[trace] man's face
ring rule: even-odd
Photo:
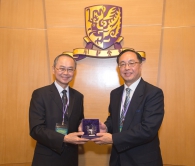
[[[137,56],[135,53],[131,52],[126,52],[120,56],[119,61],[119,68],[120,74],[124,80],[126,85],[129,86],[137,80],[141,75],[142,63],[139,63],[139,59],[138,61]],[[135,62],[137,63],[134,63]]]
[[[69,57],[64,56],[60,56],[58,60],[55,67],[53,67],[53,72],[55,76],[56,80],[59,85],[65,89],[68,85],[71,80],[73,79],[75,68],[75,64],[73,59]]]

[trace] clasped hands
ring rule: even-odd
[[[70,133],[68,135],[64,136],[64,142],[74,144],[84,144],[89,141],[91,141],[95,142],[95,143],[100,145],[105,144],[111,144],[113,143],[112,139],[112,135],[109,133],[107,133],[107,128],[105,124],[101,122],[99,123],[100,133],[95,134],[100,137],[92,139],[90,139],[82,138],[81,136],[85,133],[83,132],[82,131],[81,123],[78,128],[78,132]]]

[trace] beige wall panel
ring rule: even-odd
[[[193,0],[166,0],[165,11],[164,27],[165,26],[172,27],[179,26],[195,26],[195,9],[194,11],[195,5],[195,1]]]
[[[43,28],[45,27],[44,20],[44,15],[43,0],[1,0],[0,3],[0,27],[15,28]]]
[[[0,164],[0,166],[31,166],[33,164],[31,163],[16,163],[18,164],[14,163],[16,164]]]
[[[110,93],[111,90],[116,88],[116,87],[120,86],[120,82],[118,77],[116,60],[115,58],[103,59],[87,58],[83,60],[78,62],[77,74],[75,78],[73,86],[84,94],[85,118],[98,118],[102,121],[105,121],[108,115],[108,109]]]
[[[82,37],[84,37],[86,36],[85,29],[84,27],[80,28],[74,27],[70,28],[50,28],[47,30],[48,36],[48,43],[50,58],[51,59],[50,64],[52,65],[55,57],[65,51],[67,51],[71,52],[76,48],[84,48],[86,44]]]
[[[2,95],[0,95],[0,132],[1,130],[0,139],[0,164],[9,163],[16,163],[31,162],[34,149],[35,141],[32,140],[29,135],[28,114],[29,104],[31,96],[33,90],[50,82],[50,75],[48,75],[48,61],[46,53],[45,35],[45,31],[25,30],[3,29],[3,27],[0,31],[0,50],[1,54],[0,69],[1,69],[0,76],[1,83],[0,86],[0,90]]]
[[[84,98],[85,118],[99,118],[103,122],[105,121],[108,115],[108,109],[110,93],[111,90],[121,85],[118,77],[117,70],[116,58],[102,59],[86,58],[78,62],[78,66],[76,76],[74,82],[71,86],[72,86],[84,94]],[[103,146],[97,145],[92,142],[87,142],[83,147],[81,152],[79,156],[79,166],[102,165],[108,165],[109,158],[110,154],[110,146]],[[93,163],[97,160],[98,162]]]
[[[161,25],[162,20],[163,2],[162,0],[146,0],[148,1],[140,0],[125,0],[127,1],[123,1],[123,3],[121,7],[123,8],[123,23],[124,27],[126,25],[145,25],[156,24]]]
[[[164,90],[165,100],[165,117],[160,132],[161,145],[163,158],[165,164],[181,165],[190,166],[195,165],[195,160],[194,156],[195,152],[195,136],[194,132],[195,128],[195,123],[194,119],[195,115],[195,107],[194,103],[195,93],[195,57],[194,55],[195,49],[194,45],[195,41],[195,28],[189,28],[166,29],[164,30],[162,54],[160,66],[159,79],[159,86]]]
[[[121,36],[125,37],[124,38],[124,39],[121,44],[122,44],[123,49],[125,47],[133,48],[137,51],[145,51],[146,53],[146,62],[144,62],[143,69],[143,74],[142,74],[144,79],[152,84],[157,85],[158,64],[160,48],[161,26],[149,26],[144,27],[124,27],[123,26]],[[64,51],[68,51],[72,52],[74,48],[84,48],[86,44],[82,38],[86,36],[84,27],[82,28],[54,28],[56,29],[50,28],[48,31],[48,41],[49,45],[50,61],[50,66],[52,66],[53,60],[56,56]],[[93,60],[92,64],[94,62],[94,58]],[[96,49],[95,47],[92,49]],[[114,61],[114,65],[116,65],[115,63]],[[93,65],[93,67],[95,66],[97,65]],[[67,34],[72,34],[70,35]]]
[[[110,156],[111,146],[109,145],[98,145],[92,142],[89,142],[84,145],[84,147],[82,153],[79,154],[79,166],[100,166],[98,165],[104,166],[108,166],[109,164],[109,160]]]
[[[146,55],[146,60],[143,64],[142,75],[145,80],[154,85],[158,84],[157,83],[158,69],[159,61],[160,43],[159,45],[161,38],[161,27],[159,26],[153,26],[147,27],[124,27],[122,30],[122,35],[124,38],[124,39],[123,47],[128,47],[133,48],[137,51],[145,51]]]
[[[148,1],[140,0],[107,0],[105,3],[105,0],[92,0],[94,1],[84,0],[80,1],[76,0],[45,0],[46,8],[47,26],[50,27],[71,27],[80,26],[84,27],[85,20],[85,16],[84,9],[89,6],[91,6],[103,4],[114,5],[122,7],[123,13],[123,24],[124,26],[131,25],[161,24],[162,18],[163,1],[161,0],[146,0]]]

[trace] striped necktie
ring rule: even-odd
[[[126,88],[126,96],[125,100],[121,114],[120,119],[120,132],[122,130],[123,124],[127,110],[129,108],[127,108],[129,104],[130,100],[130,91],[131,89],[130,88]]]

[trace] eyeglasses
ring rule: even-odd
[[[71,68],[56,68],[55,66],[55,70],[56,69],[61,73],[65,73],[63,72],[67,71],[67,73],[73,73],[75,69]]]
[[[127,64],[129,68],[130,67],[134,67],[137,63],[141,63],[139,62],[129,61],[131,62],[125,63],[123,62],[119,64],[119,68],[120,68],[124,69],[126,66]]]

